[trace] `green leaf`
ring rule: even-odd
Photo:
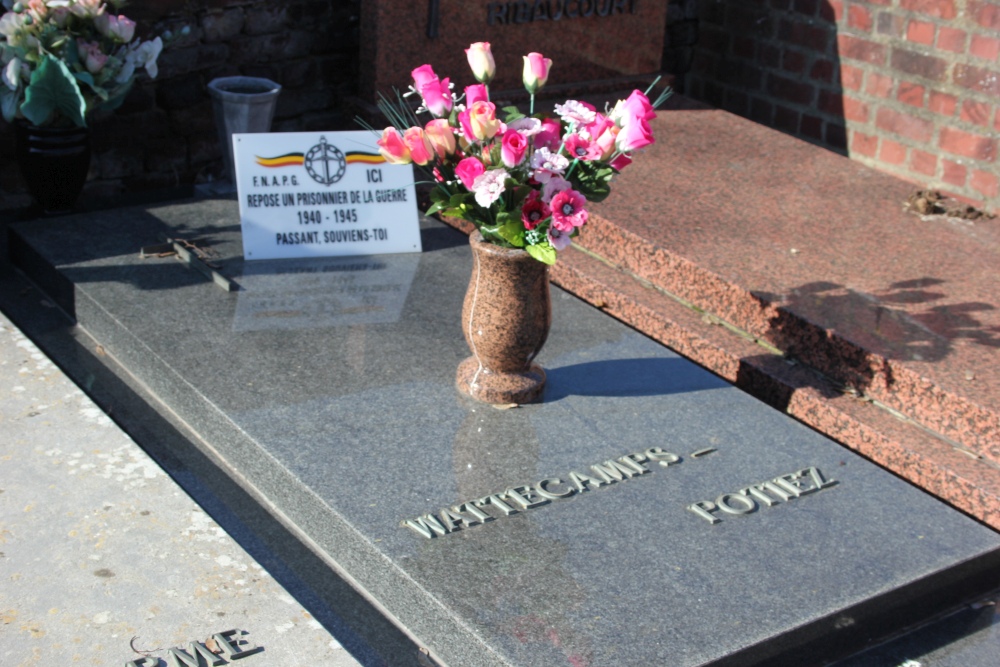
[[[506,123],[510,123],[514,121],[526,117],[516,106],[508,106],[503,108],[500,110],[506,114],[504,122]]]
[[[555,249],[550,244],[546,243],[545,244],[533,245],[527,246],[526,250],[532,257],[541,262],[550,266],[555,264],[557,259],[557,254]]]
[[[64,63],[50,55],[46,54],[39,67],[32,73],[30,81],[25,93],[25,102],[21,107],[21,112],[28,120],[36,125],[42,125],[49,120],[53,113],[57,111],[68,118],[79,127],[86,127],[85,117],[86,103],[72,74]]]
[[[525,246],[524,235],[524,228],[519,218],[516,218],[511,214],[507,212],[502,212],[497,216],[498,224],[496,233],[513,246],[520,248]]]

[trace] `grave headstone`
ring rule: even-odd
[[[410,71],[424,64],[431,64],[440,78],[450,77],[458,89],[475,82],[470,73],[464,50],[473,42],[490,42],[497,67],[497,77],[490,86],[497,91],[520,89],[524,54],[537,51],[554,61],[548,84],[555,85],[619,78],[623,76],[657,73],[661,64],[666,18],[666,3],[643,0],[543,0],[507,2],[429,0],[413,2],[376,0],[362,3],[361,14],[362,47],[360,80],[362,99],[373,103],[377,92],[390,93],[393,86],[403,92],[411,83]]]

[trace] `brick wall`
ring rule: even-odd
[[[218,179],[222,172],[221,152],[206,84],[216,77],[238,75],[267,77],[282,85],[273,128],[280,131],[356,128],[342,100],[356,91],[359,0],[146,0],[126,6],[125,13],[139,21],[139,35],[190,26],[191,33],[160,54],[158,78],[150,80],[143,74],[121,108],[109,118],[92,123],[93,158],[84,197],[113,200],[119,193],[164,188]],[[13,138],[11,128],[0,126],[0,201],[23,201],[24,187],[13,161]]]
[[[687,78],[688,95],[847,154],[861,162],[925,186],[938,188],[1000,212],[1000,171],[997,160],[1000,121],[1000,1],[991,0],[702,0],[698,3],[699,35],[692,71]]]

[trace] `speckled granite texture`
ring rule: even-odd
[[[498,71],[490,89],[495,92],[522,88],[523,56],[532,51],[541,51],[554,62],[548,82],[555,86],[583,82],[590,86],[601,80],[659,72],[666,19],[666,4],[628,0],[588,0],[567,2],[567,11],[561,11],[562,2],[516,4],[476,1],[468,2],[434,2],[438,8],[438,35],[429,38],[427,30],[430,19],[427,3],[390,0],[370,0],[361,4],[362,55],[361,94],[368,102],[375,102],[377,91],[388,94],[394,87],[404,92],[412,83],[411,70],[424,64],[431,64],[440,78],[450,78],[458,90],[475,83],[464,51],[472,42],[489,41]],[[491,5],[503,12],[489,24]]]
[[[466,400],[453,387],[455,366],[466,353],[458,316],[471,264],[466,239],[451,230],[426,222],[418,265],[396,272],[406,302],[365,323],[350,306],[359,293],[374,297],[381,273],[408,257],[381,256],[366,273],[277,263],[269,266],[271,308],[242,309],[240,299],[255,299],[240,256],[235,202],[204,202],[106,213],[17,226],[37,255],[14,243],[24,267],[118,360],[193,429],[251,486],[321,551],[329,565],[351,580],[445,665],[675,665],[819,664],[999,583],[1000,537],[899,479],[560,290],[553,291],[553,328],[539,361],[549,371],[543,402],[503,411]],[[159,232],[209,239],[225,272],[244,290],[228,294],[168,258],[140,260],[136,250]],[[739,491],[784,476],[795,488],[751,505]],[[571,481],[602,475],[595,464],[621,480],[550,501],[542,492],[565,496]],[[466,527],[432,539],[401,524],[419,519]],[[714,524],[686,508],[695,503],[720,521]],[[478,524],[472,506],[495,519]],[[284,279],[284,297],[272,291]]]
[[[1000,315],[995,267],[1000,265],[1000,221],[922,218],[901,207],[915,187],[837,155],[740,118],[675,96],[652,126],[658,140],[615,180],[612,195],[598,207],[577,241],[587,252],[567,251],[551,273],[552,281],[708,368],[756,396],[860,452],[993,527],[1000,530]]]
[[[462,330],[472,355],[459,364],[456,377],[456,387],[463,393],[488,404],[525,404],[538,399],[544,388],[546,376],[544,370],[533,362],[545,343],[551,326],[551,303],[548,266],[535,260],[526,251],[499,247],[485,242],[479,233],[475,231],[470,237],[473,265],[462,309]]]

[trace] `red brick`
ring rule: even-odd
[[[772,73],[769,73],[767,80],[767,92],[768,94],[781,100],[792,102],[798,104],[807,105],[813,102],[815,89],[813,85],[801,82]]]
[[[908,22],[906,37],[909,41],[930,46],[934,42],[935,30],[935,25],[931,23],[914,20]]]
[[[856,91],[861,89],[864,76],[864,72],[862,69],[848,65],[841,65],[841,84],[843,88]]]
[[[843,117],[847,120],[865,123],[869,121],[869,106],[864,102],[858,99],[845,95],[842,100],[843,110]]]
[[[996,31],[1000,31],[1000,5],[996,5],[995,0],[981,0],[977,2],[970,2],[969,8],[977,23],[982,27]]]
[[[810,78],[828,83],[833,82],[834,64],[832,61],[825,59],[817,59],[814,63],[810,71]]]
[[[966,32],[962,30],[948,27],[942,26],[938,32],[937,47],[940,49],[957,53],[965,53]]]
[[[852,2],[848,9],[848,26],[864,32],[871,32],[872,24],[872,19],[871,14],[868,9],[861,5]]]
[[[992,173],[973,169],[969,185],[974,189],[989,198],[996,198],[1000,193],[1000,178],[996,175]]]
[[[892,77],[872,72],[868,76],[867,84],[864,91],[870,95],[885,98],[890,97],[894,83]]]
[[[923,107],[925,88],[921,85],[910,82],[902,81],[899,85],[897,99],[902,102],[919,108]]]
[[[969,50],[971,54],[979,58],[992,61],[997,59],[998,54],[1000,54],[1000,39],[979,35],[973,35],[971,41]]]
[[[942,159],[943,169],[943,178],[944,182],[954,185],[964,187],[967,176],[967,171],[964,166],[946,159]]]
[[[806,57],[802,52],[789,49],[786,49],[783,54],[782,63],[782,67],[785,71],[798,74],[804,71],[806,64]]]
[[[942,81],[946,74],[948,62],[943,59],[899,48],[893,48],[891,58],[891,64],[892,68],[909,74],[926,78],[936,81]]]
[[[906,19],[890,11],[883,11],[878,14],[876,21],[876,33],[892,37],[902,37],[904,32],[904,27],[906,23]]]
[[[823,137],[822,132],[823,121],[819,117],[803,114],[800,126],[800,133],[805,136],[818,141],[821,141]]]
[[[953,116],[957,107],[957,98],[951,95],[935,91],[931,91],[928,104],[928,108],[936,113],[946,116]]]
[[[843,96],[837,90],[820,90],[818,95],[817,108],[821,111],[832,116],[843,117]]]
[[[799,125],[800,117],[798,112],[787,107],[777,105],[775,110],[774,121],[774,128],[790,133],[797,133],[799,129]]]
[[[837,45],[841,58],[847,58],[861,61],[876,65],[881,65],[885,63],[886,57],[885,46],[862,38],[853,37],[848,35],[840,34],[837,37]]]
[[[935,176],[937,167],[937,156],[933,154],[915,148],[910,151],[910,168],[914,171],[929,176]]]
[[[1000,131],[1000,108],[998,108],[995,116],[994,123],[994,129],[996,129],[999,133]]]
[[[962,105],[960,116],[961,120],[977,125],[986,127],[989,123],[992,109],[992,105],[986,103],[969,100],[965,100]]]
[[[752,59],[755,57],[757,41],[753,37],[740,36],[736,36],[733,41],[732,48],[733,54],[741,58]]]
[[[961,64],[955,66],[953,78],[955,83],[964,87],[993,96],[1000,97],[1000,75],[987,69]]]
[[[810,17],[816,15],[820,0],[794,0],[793,5],[794,11],[799,14]]]
[[[901,6],[910,11],[916,12],[943,19],[950,19],[956,16],[955,0],[901,0]]]
[[[916,141],[925,142],[929,141],[933,134],[933,124],[929,121],[886,108],[880,108],[876,115],[876,125],[879,129],[899,135]]]
[[[947,152],[985,161],[991,161],[996,157],[997,140],[984,136],[970,133],[950,127],[943,127],[940,132],[939,147]]]
[[[875,158],[878,142],[878,137],[868,135],[858,131],[852,131],[850,141],[850,154],[853,156],[857,154]]]
[[[880,160],[889,164],[899,165],[903,163],[906,158],[907,148],[903,145],[889,139],[883,138],[881,144],[878,155]]]
[[[815,25],[799,21],[782,20],[778,25],[777,38],[782,41],[800,46],[819,52],[826,51],[830,30],[821,25]]]

